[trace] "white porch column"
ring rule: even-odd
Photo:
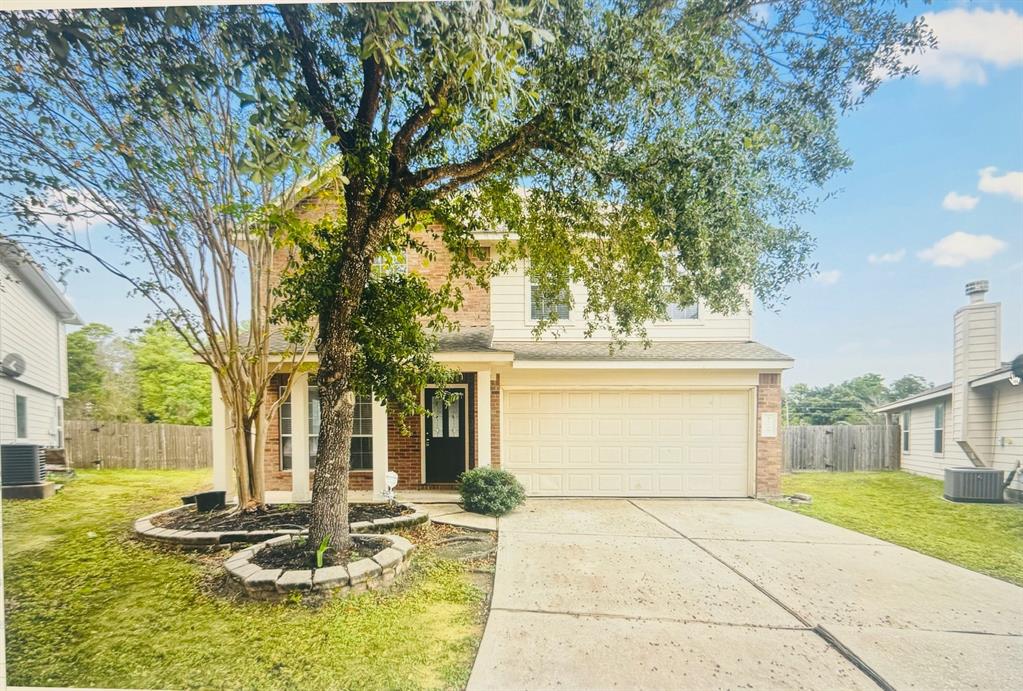
[[[476,370],[476,393],[477,415],[476,443],[477,467],[487,467],[491,465],[491,374],[490,370]]]
[[[372,472],[374,497],[382,497],[386,487],[386,474],[388,470],[388,445],[387,412],[386,402],[373,399],[371,424],[372,428]]]
[[[227,492],[228,496],[236,496],[233,477],[233,462],[230,444],[231,437],[228,431],[228,417],[217,377],[211,370],[211,431],[213,470],[213,484],[215,490]]]
[[[292,372],[291,401],[292,445],[292,497],[294,501],[308,501],[310,497],[309,438],[309,405],[308,372]]]

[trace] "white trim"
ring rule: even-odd
[[[934,405],[934,410],[932,414],[932,422],[933,426],[932,435],[932,455],[937,458],[942,458],[945,456],[946,440],[946,436],[945,432],[946,428],[947,410],[944,402],[939,402]],[[942,435],[941,452],[934,449],[936,438],[936,433],[940,430]],[[938,417],[937,412],[939,407],[941,408],[941,427],[937,427]]]
[[[533,318],[532,314],[533,296],[532,292],[535,284],[529,275],[525,273],[524,278],[526,296],[525,297],[525,307],[524,324],[531,326],[535,326],[540,323],[540,319]],[[567,301],[568,314],[563,320],[559,315],[558,319],[550,324],[551,327],[565,326],[572,323],[574,307],[572,303],[573,294],[570,286],[565,289],[565,294]]]
[[[460,362],[473,363],[506,363],[514,361],[514,353],[510,351],[439,351],[433,353],[434,362],[456,363]],[[270,362],[278,362],[291,361],[291,355],[272,354],[268,357]],[[314,354],[310,354],[296,365],[318,364],[318,357]]]
[[[309,432],[309,373],[304,371],[292,373],[290,397],[291,421],[291,476],[293,501],[307,501],[310,497]]]
[[[749,387],[749,401],[748,408],[750,422],[748,426],[748,459],[747,496],[753,498],[757,496],[756,476],[757,468],[757,449],[759,437],[759,409],[757,393],[758,387]]]
[[[607,390],[611,389],[634,390],[669,390],[673,391],[682,390],[702,391],[706,390],[719,391],[744,391],[751,387],[747,384],[706,384],[701,382],[666,384],[636,384],[624,382],[626,383],[568,384],[544,385],[529,384],[509,385],[502,385],[501,389],[510,391],[521,390],[562,390],[566,389],[579,390]]]
[[[504,363],[514,361],[514,353],[510,351],[476,352],[472,351],[463,352],[454,351],[434,352],[433,361],[439,362]]]
[[[420,404],[425,411],[425,393],[427,389],[464,389],[463,397],[466,413],[466,419],[462,421],[468,429],[471,422],[471,416],[468,398],[468,384],[447,384],[443,386],[437,385],[427,385],[420,391]],[[420,445],[421,467],[420,484],[427,484],[426,473],[426,431],[425,412],[420,416]],[[464,436],[465,458],[464,469],[469,470],[469,430]]]
[[[992,384],[1009,379],[1013,376],[1011,369],[992,374],[984,375],[970,381],[970,387],[975,388]]]
[[[477,421],[475,433],[476,443],[477,467],[489,467],[491,463],[491,402],[490,398],[491,390],[490,370],[476,370],[476,393]]]
[[[902,409],[912,407],[920,403],[944,397],[950,397],[952,393],[951,387],[937,391],[885,405],[874,410],[875,413],[900,411]]]
[[[382,497],[386,487],[386,474],[388,470],[388,448],[387,409],[385,401],[380,401],[373,399],[371,427],[372,425],[372,462],[373,488],[374,496]]]
[[[211,368],[211,397],[212,401],[211,422],[211,430],[213,465],[213,484],[215,490],[224,491],[233,496],[232,466],[229,442],[227,413],[221,392],[218,379]]]
[[[514,360],[511,366],[516,369],[682,369],[707,370],[755,370],[767,372],[777,372],[794,366],[794,360],[621,360],[614,360],[581,359],[577,360]]]

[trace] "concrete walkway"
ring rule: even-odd
[[[621,500],[533,500],[501,520],[496,578],[491,611],[468,689],[743,688],[877,689],[1023,688],[1023,589],[864,535],[753,501]]]

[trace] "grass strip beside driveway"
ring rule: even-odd
[[[812,495],[812,504],[804,505],[775,502],[778,506],[891,542],[946,561],[1023,586],[1023,505],[954,503],[943,499],[941,481],[896,471],[845,473],[813,472],[784,475],[782,485],[784,494],[804,493]]]
[[[35,686],[91,686],[121,688],[206,688],[253,689],[294,688],[447,688],[464,686],[481,631],[482,593],[471,585],[463,567],[421,550],[398,590],[372,592],[314,607],[292,602],[275,604],[234,599],[222,590],[222,556],[181,553],[132,539],[131,522],[141,515],[179,503],[179,495],[193,492],[208,480],[209,471],[83,471],[52,500],[29,502],[3,501],[4,567],[8,684]]]

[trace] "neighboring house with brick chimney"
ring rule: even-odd
[[[441,336],[435,359],[461,372],[460,380],[446,388],[457,394],[456,402],[447,407],[429,386],[422,393],[426,414],[408,420],[410,435],[399,434],[399,421],[384,403],[364,396],[357,399],[351,457],[350,488],[383,492],[388,469],[399,474],[398,490],[454,487],[460,473],[474,467],[497,466],[516,474],[531,496],[620,496],[731,497],[773,496],[780,494],[781,432],[779,421],[782,371],[793,366],[793,359],[752,340],[753,322],[750,313],[717,314],[702,304],[673,306],[668,321],[649,325],[650,348],[634,342],[612,355],[608,339],[586,338],[581,308],[539,304],[523,264],[492,280],[488,289],[464,284],[464,304],[457,315],[461,331]],[[269,491],[288,491],[296,502],[309,499],[315,467],[320,408],[314,373],[297,372],[290,396],[272,423],[266,450],[266,486]],[[445,278],[450,258],[441,242],[425,232],[419,239],[437,255],[428,262],[410,250],[404,269],[440,284]],[[233,490],[223,407],[214,384],[215,487]],[[537,342],[532,334],[538,318],[553,310],[560,314],[556,328]],[[497,233],[477,237],[489,253],[503,237]],[[276,397],[284,389],[287,375],[280,375],[266,395]],[[584,304],[583,287],[573,286],[574,305]]]
[[[1001,356],[1001,304],[984,300],[989,287],[988,281],[974,281],[965,286],[970,302],[955,312],[953,323],[952,381],[876,409],[897,419],[901,427],[901,468],[912,473],[941,478],[945,468],[979,466],[1006,470],[1006,475],[1023,460],[1023,385]],[[1023,497],[1023,474],[1018,472],[1009,491]]]

